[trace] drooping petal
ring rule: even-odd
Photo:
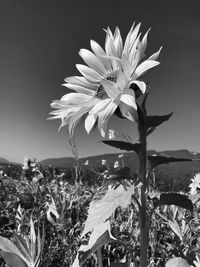
[[[142,92],[144,94],[146,90],[146,83],[142,81],[137,80],[133,80],[133,82],[130,82],[136,84],[140,89]]]
[[[88,80],[92,82],[99,83],[101,81],[102,77],[101,75],[94,70],[84,65],[80,64],[76,64],[76,66],[80,73]]]
[[[98,57],[93,54],[93,53],[86,49],[81,49],[79,53],[79,54],[83,59],[88,66],[93,69],[97,72],[105,77],[106,77],[107,73],[107,70],[106,69],[102,63],[98,58]]]
[[[69,121],[69,127],[68,125],[69,130],[69,134],[72,138],[74,134],[74,129],[77,124],[83,115],[87,113],[90,108],[88,107],[81,107],[83,108],[79,108],[81,109],[79,110],[72,115]]]
[[[87,134],[89,134],[96,121],[97,117],[96,116],[92,114],[93,115],[90,114],[86,117],[85,122],[85,127]]]
[[[116,99],[120,93],[120,91],[116,83],[110,81],[106,79],[105,79],[101,81],[101,83],[108,96],[113,99]]]
[[[149,60],[157,60],[157,58],[158,58],[160,53],[162,49],[162,45],[159,50],[155,53],[151,55],[148,59]]]
[[[105,110],[101,111],[98,116],[98,127],[100,132],[103,137],[105,137],[107,125],[109,119],[113,114],[115,111],[118,105],[117,101],[110,101],[110,102],[107,106]]]
[[[119,107],[120,110],[123,116],[130,120],[130,121],[137,122],[138,118],[138,115],[136,110],[128,105],[124,104],[126,103],[120,102]]]
[[[129,89],[125,89],[123,94],[121,95],[120,100],[120,101],[133,108],[136,110],[137,110],[137,107],[135,99],[135,94],[133,90]]]
[[[100,100],[99,101],[99,102],[95,104],[93,108],[90,110],[89,114],[94,115],[98,115],[98,113],[105,109],[106,109],[106,108],[111,101],[111,99],[107,98],[108,99]]]
[[[134,73],[134,74],[136,77],[137,78],[144,74],[147,70],[156,66],[160,64],[158,61],[150,60],[146,60],[142,62],[136,69]]]

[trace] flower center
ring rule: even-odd
[[[95,93],[95,96],[101,99],[109,98],[108,97],[108,96],[105,90],[101,84],[100,85],[97,89]],[[108,76],[106,79],[112,82],[116,83],[117,81],[117,77],[116,73],[112,73],[114,74]]]

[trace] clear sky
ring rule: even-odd
[[[67,92],[66,87],[61,86],[65,77],[79,74],[75,67],[75,63],[83,63],[77,52],[82,48],[90,49],[88,40],[92,39],[104,46],[105,34],[103,28],[110,26],[112,30],[118,25],[124,38],[134,21],[142,23],[142,32],[144,33],[151,27],[148,41],[147,56],[164,46],[158,61],[162,63],[150,71],[146,78],[150,82],[151,92],[148,103],[149,114],[155,115],[167,114],[173,111],[174,115],[171,120],[162,125],[148,140],[149,147],[158,150],[180,149],[184,148],[194,151],[200,152],[200,12],[200,0],[176,0],[172,1],[156,0],[151,1],[147,0],[126,0],[122,1],[112,0],[57,0],[0,0],[0,156],[12,161],[21,162],[25,156],[39,160],[50,157],[71,156],[72,154],[65,128],[58,133],[59,120],[50,121],[46,120],[51,109],[50,104],[52,100],[58,99]],[[80,123],[76,130],[76,138],[80,156],[94,155],[116,151],[98,142],[102,139],[97,130],[88,136],[83,129],[83,123]],[[110,123],[108,128],[120,129],[134,138],[135,132],[133,124],[127,121],[113,118]]]

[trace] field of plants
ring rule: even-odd
[[[139,199],[140,187],[136,177],[130,177],[130,168],[122,166],[124,154],[120,154],[114,166],[109,166],[104,158],[99,169],[92,169],[87,161],[79,167],[78,163],[63,174],[51,167],[45,169],[38,166],[36,162],[27,159],[22,166],[15,169],[16,178],[10,178],[6,173],[6,169],[1,171],[0,180],[1,184],[0,199],[1,203],[0,214],[1,266],[6,266],[5,262],[10,266],[92,266],[109,266],[113,263],[120,262],[124,264],[119,266],[139,266],[140,252],[140,228],[139,211],[134,200]],[[166,262],[174,257],[187,260],[188,264],[179,266],[200,266],[196,263],[199,259],[200,239],[199,213],[200,205],[200,177],[198,173],[191,181],[190,190],[187,197],[181,193],[161,193],[155,190],[154,175],[150,177],[148,201],[148,209],[152,212],[149,224],[149,235],[148,258],[149,266],[165,266]],[[90,212],[94,213],[90,216],[96,216],[94,211],[90,210],[94,204],[99,214],[98,218],[92,217],[93,222],[88,223],[96,224],[104,215],[109,218],[90,234],[83,235],[84,225]],[[133,199],[128,193],[135,183]],[[77,255],[79,255],[80,265],[74,262]],[[170,202],[174,205],[164,205]],[[111,167],[115,170],[111,173]]]

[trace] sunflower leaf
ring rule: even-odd
[[[148,159],[151,165],[151,167],[152,169],[159,165],[164,164],[166,164],[176,162],[191,161],[192,161],[192,159],[180,158],[173,157],[157,156],[148,156]]]
[[[147,129],[156,127],[163,123],[165,121],[170,120],[168,119],[172,116],[173,112],[171,113],[166,115],[160,116],[147,116],[146,119],[146,125]]]
[[[122,150],[130,151],[134,151],[138,154],[142,146],[141,144],[137,143],[134,144],[129,142],[122,141],[108,140],[104,140],[106,141],[101,141],[105,144]]]
[[[192,201],[187,197],[189,196],[181,194],[175,193],[164,193],[160,195],[160,198],[159,202],[156,203],[156,206],[165,205],[175,205],[191,211],[193,210],[193,206]]]

